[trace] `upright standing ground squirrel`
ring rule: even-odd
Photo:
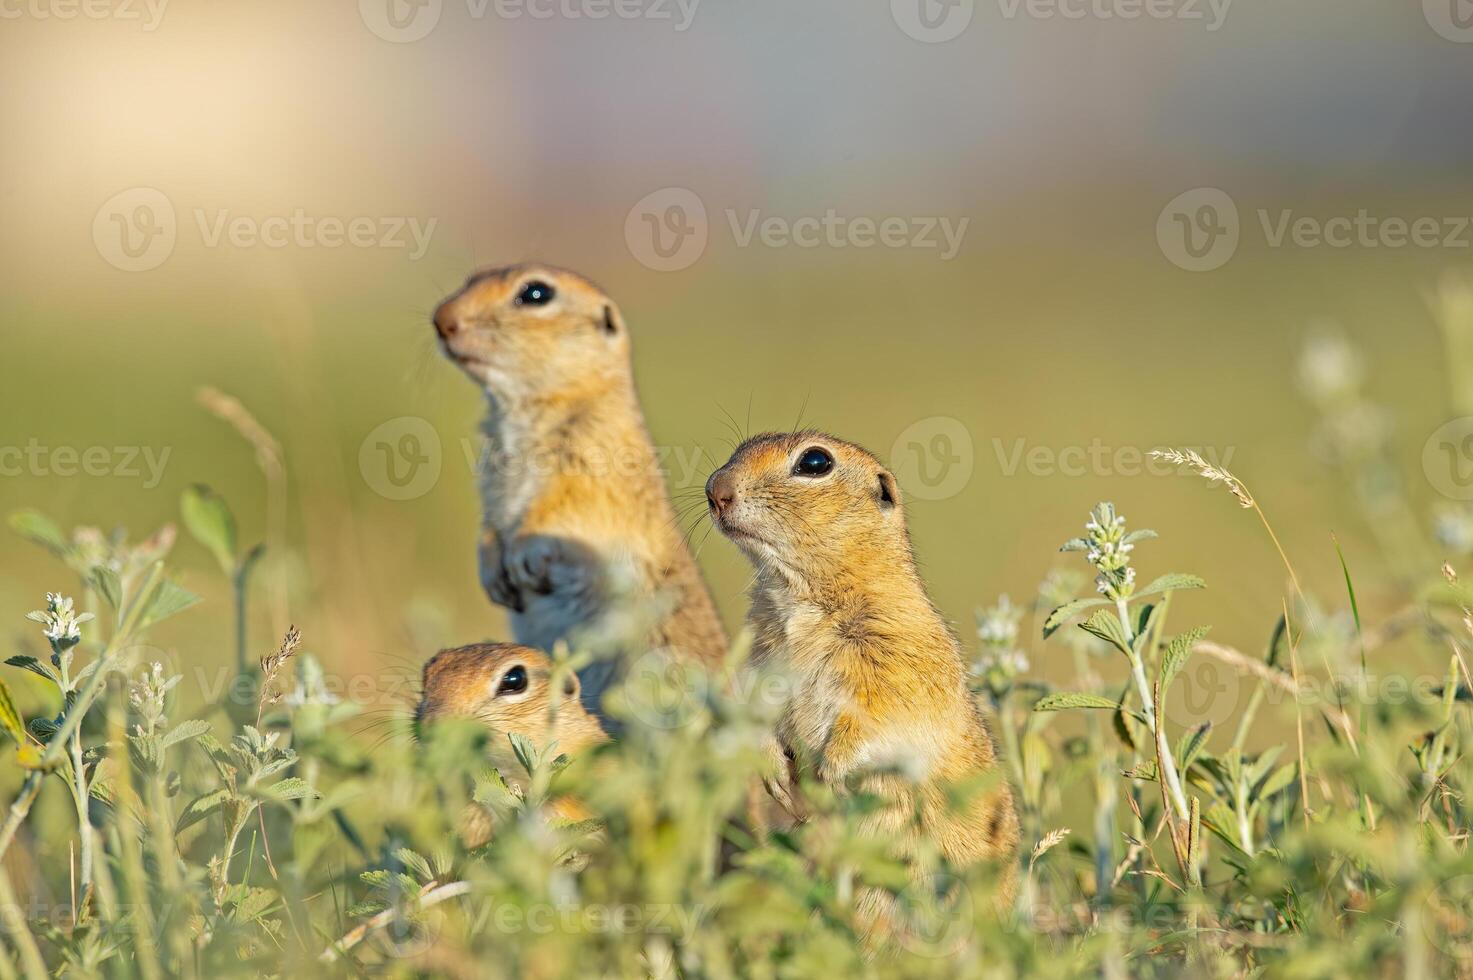
[[[954,867],[990,858],[1002,864],[1004,892],[1011,890],[1019,829],[1010,789],[1001,777],[993,743],[969,686],[958,641],[928,596],[917,569],[895,479],[873,455],[857,445],[812,431],[758,436],[745,441],[707,483],[708,501],[715,525],[745,552],[756,568],[749,622],[754,634],[753,662],[787,672],[794,686],[775,728],[780,751],[812,761],[820,781],[841,788],[851,774],[868,772],[862,785],[891,802],[871,818],[869,830],[913,846],[913,816],[919,812],[921,835],[931,838]],[[947,790],[994,772],[999,780],[958,811]],[[776,757],[774,793],[792,807],[791,765]]]
[[[487,758],[509,784],[525,792],[526,774],[514,752],[509,735],[525,736],[543,753],[555,744],[557,753],[572,757],[609,739],[596,719],[581,706],[578,679],[570,674],[555,688],[552,664],[543,652],[515,644],[491,643],[443,650],[425,664],[415,722],[417,729],[447,715],[477,720],[493,733]],[[478,846],[490,838],[490,815],[476,807],[465,819],[462,832],[468,846]],[[571,822],[587,819],[590,814],[576,801],[563,796],[549,802],[552,815]]]
[[[659,462],[638,401],[631,367],[629,334],[617,307],[599,288],[575,273],[541,265],[523,265],[477,272],[436,310],[433,320],[445,353],[485,390],[490,407],[484,430],[490,442],[481,475],[484,516],[480,553],[482,583],[492,600],[508,608],[517,640],[549,651],[559,639],[599,646],[628,632],[622,600],[657,597],[667,605],[650,634],[626,645],[662,647],[712,668],[721,663],[728,642],[709,592],[679,530]],[[618,676],[616,657],[605,657],[580,671],[584,703],[602,718],[602,693]]]

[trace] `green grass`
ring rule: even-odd
[[[354,589],[376,573],[353,564],[356,525],[333,513],[332,465],[318,461],[299,513],[239,523],[224,495],[187,488],[176,511],[186,540],[167,529],[140,542],[61,526],[34,509],[12,517],[12,531],[38,546],[22,566],[45,571],[33,603],[9,611],[17,643],[0,700],[14,804],[0,818],[0,977],[342,975],[757,977],[1098,975],[1435,976],[1473,974],[1473,859],[1468,850],[1469,653],[1473,596],[1455,574],[1466,505],[1444,503],[1437,546],[1423,531],[1433,515],[1396,478],[1396,446],[1351,424],[1376,404],[1357,373],[1319,373],[1305,383],[1349,510],[1362,509],[1367,543],[1344,548],[1312,511],[1276,505],[1272,481],[1209,473],[1167,483],[1223,526],[1205,541],[1167,530],[1158,540],[1105,504],[1048,528],[1051,545],[1069,542],[1041,584],[1010,579],[1016,599],[982,603],[974,641],[973,688],[990,716],[1024,826],[1017,901],[999,907],[996,867],[951,868],[924,853],[910,866],[858,830],[874,799],[807,785],[813,819],[761,841],[743,830],[744,799],[777,705],[750,693],[772,689],[689,675],[643,657],[613,704],[626,734],[588,759],[563,760],[552,746],[516,745],[529,790],[519,794],[482,762],[488,732],[452,723],[411,738],[407,719],[421,653],[450,639],[452,617],[431,589],[410,596],[395,640],[354,631]],[[891,943],[866,940],[855,900],[872,888],[895,894],[904,929]],[[484,848],[466,849],[457,830],[469,806],[493,812],[497,831]],[[249,468],[213,482],[270,499],[270,447],[257,436],[269,490]],[[547,801],[571,793],[598,816],[571,826],[547,818]],[[1301,590],[1300,563],[1333,569],[1330,606]],[[344,566],[341,579],[313,576],[290,541]],[[1222,540],[1257,556],[1223,580]],[[186,547],[213,567],[181,578]],[[1246,603],[1262,615],[1256,634],[1238,625]],[[333,649],[319,647],[315,622],[333,623]],[[1444,311],[1449,339],[1473,330]],[[1219,610],[1235,628],[1205,631]]]

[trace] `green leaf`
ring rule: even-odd
[[[227,576],[233,576],[236,570],[237,536],[234,518],[226,502],[207,486],[197,484],[186,489],[181,498],[181,511],[184,526],[196,540],[212,553]]]
[[[1262,782],[1255,790],[1255,803],[1259,803],[1267,800],[1292,785],[1296,776],[1296,763],[1291,762],[1286,764],[1275,771]]]
[[[433,881],[436,876],[428,860],[409,848],[400,848],[395,851],[396,857],[423,882]]]
[[[8,687],[4,682],[0,680],[0,727],[18,744],[24,744],[26,730],[22,716],[15,706]]]
[[[1211,627],[1197,627],[1175,637],[1169,642],[1162,658],[1160,673],[1160,688],[1163,697],[1177,674],[1190,656],[1194,644],[1207,634]]]
[[[247,585],[254,570],[266,553],[266,544],[261,543],[250,549],[241,559],[236,574],[236,583],[242,587]]]
[[[122,602],[122,585],[116,572],[109,568],[102,566],[96,566],[90,572],[88,578],[92,585],[114,610],[119,609]]]
[[[508,737],[518,761],[529,775],[534,774],[538,761],[538,756],[534,744],[524,735],[517,733],[509,733]]]
[[[1043,628],[1043,637],[1048,637],[1067,621],[1087,609],[1108,604],[1108,600],[1096,597],[1075,599],[1065,603],[1052,611],[1046,619]]]
[[[1138,598],[1166,592],[1187,589],[1201,589],[1206,587],[1205,581],[1198,576],[1178,573],[1169,573],[1154,580],[1143,589],[1135,593],[1133,597]]]
[[[136,734],[129,736],[128,743],[130,757],[136,769],[151,774],[161,771],[163,759],[159,738],[155,735]]]
[[[43,752],[37,747],[28,743],[19,746],[16,752],[16,761],[23,768],[31,771],[44,769],[48,772],[59,767],[61,763],[59,759],[55,762],[47,766],[43,766],[44,759]]]
[[[230,797],[229,791],[222,788],[202,795],[192,800],[185,806],[176,823],[175,831],[176,835],[191,826],[205,819],[220,808]]]
[[[1061,692],[1048,695],[1038,700],[1033,707],[1034,712],[1042,712],[1074,709],[1076,708],[1114,710],[1120,706],[1117,702],[1103,696],[1079,692]]]
[[[1128,532],[1122,540],[1122,544],[1134,544],[1142,540],[1154,539],[1158,537],[1157,532],[1151,529],[1143,528]]]
[[[214,764],[221,780],[232,781],[238,769],[229,751],[209,732],[198,737],[199,743]]]
[[[242,892],[234,896],[233,917],[239,921],[259,922],[265,914],[274,908],[281,897],[273,889],[246,887]]]
[[[1127,778],[1148,781],[1157,781],[1157,775],[1156,764],[1154,760],[1148,760],[1137,763],[1132,769],[1122,771],[1122,775]]]
[[[258,787],[256,793],[263,799],[276,802],[285,802],[291,800],[295,800],[314,795],[312,787],[303,779],[299,777],[287,777],[267,787]]]
[[[173,728],[164,733],[161,738],[161,748],[166,749],[182,741],[195,739],[211,731],[211,725],[202,719],[191,719],[181,722]]]
[[[1360,650],[1360,656],[1362,673],[1366,668],[1366,654],[1361,617],[1350,571],[1337,537],[1332,533],[1332,538],[1345,580]]]
[[[60,686],[60,677],[50,665],[28,655],[15,655],[4,661],[7,665],[19,667],[36,674]]]
[[[1122,704],[1112,715],[1112,726],[1117,736],[1126,748],[1133,752],[1137,751],[1139,747],[1134,736],[1129,727],[1128,715]]]
[[[1182,744],[1178,748],[1177,756],[1180,761],[1179,768],[1184,772],[1189,768],[1193,761],[1204,745],[1212,727],[1212,723],[1208,721],[1203,723],[1183,738]]]
[[[58,558],[64,557],[71,551],[71,546],[61,531],[49,518],[37,511],[27,510],[11,514],[8,523],[12,530],[24,538],[44,548]]]
[[[1222,803],[1216,803],[1208,809],[1202,817],[1202,825],[1239,854],[1246,854],[1236,832],[1237,822],[1232,810]]]
[[[1079,624],[1080,628],[1103,640],[1107,641],[1129,657],[1131,653],[1130,645],[1123,626],[1115,613],[1108,610],[1099,610],[1083,623]]]
[[[151,596],[142,618],[142,626],[151,626],[180,612],[200,602],[201,598],[169,579],[163,579]]]

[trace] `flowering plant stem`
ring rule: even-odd
[[[27,776],[0,829],[0,858],[4,857],[19,827],[27,817],[38,795],[45,773],[60,764],[79,728],[80,724],[105,682],[107,664],[135,631],[162,574],[162,562],[154,564],[123,620],[99,656],[99,663],[69,708],[64,711],[60,725],[50,740],[37,765]],[[87,799],[83,796],[81,806],[85,807]]]
[[[1178,818],[1184,820],[1189,818],[1189,809],[1174,759],[1164,737],[1164,733],[1158,733],[1157,711],[1150,684],[1146,677],[1143,661],[1139,653],[1132,651],[1129,655],[1131,673],[1142,701],[1143,713],[1157,747],[1158,765],[1163,784]],[[1131,629],[1127,600],[1117,598],[1116,609],[1129,648],[1133,651],[1137,637]]]

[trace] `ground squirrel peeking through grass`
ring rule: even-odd
[[[511,786],[526,791],[526,772],[516,758],[509,735],[525,736],[543,753],[555,744],[556,753],[573,757],[609,739],[598,722],[580,703],[578,678],[570,672],[556,683],[551,660],[541,651],[514,644],[492,643],[443,650],[424,665],[420,697],[414,716],[416,730],[446,716],[466,717],[481,723],[494,734],[488,745],[488,760]],[[479,846],[491,837],[490,815],[478,806],[463,817],[462,835],[468,847]],[[576,800],[562,797],[551,800],[548,809],[552,817],[574,823],[591,816]]]
[[[894,840],[902,850],[913,850],[921,837],[929,838],[954,867],[986,860],[999,862],[1005,896],[1012,888],[1019,831],[1011,791],[1002,777],[992,740],[969,686],[958,640],[928,596],[917,569],[895,478],[873,455],[857,445],[817,432],[760,435],[744,442],[706,484],[714,524],[746,554],[756,568],[749,625],[754,634],[753,664],[786,672],[793,686],[777,723],[771,789],[782,804],[802,817],[792,771],[806,760],[819,780],[842,791],[850,777],[889,803],[868,819],[868,831]],[[950,792],[979,782],[984,788],[958,807]]]
[[[590,647],[603,656],[580,671],[584,704],[607,723],[600,700],[619,675],[619,654],[654,647],[714,669],[726,654],[728,642],[708,590],[680,532],[637,396],[631,367],[629,332],[615,304],[598,287],[575,273],[541,264],[479,271],[438,307],[433,320],[445,354],[486,391],[490,411],[483,429],[489,441],[480,474],[484,513],[480,550],[482,583],[492,600],[508,608],[517,640],[548,651],[560,640]],[[653,627],[636,617],[630,626],[630,604],[652,611]]]

